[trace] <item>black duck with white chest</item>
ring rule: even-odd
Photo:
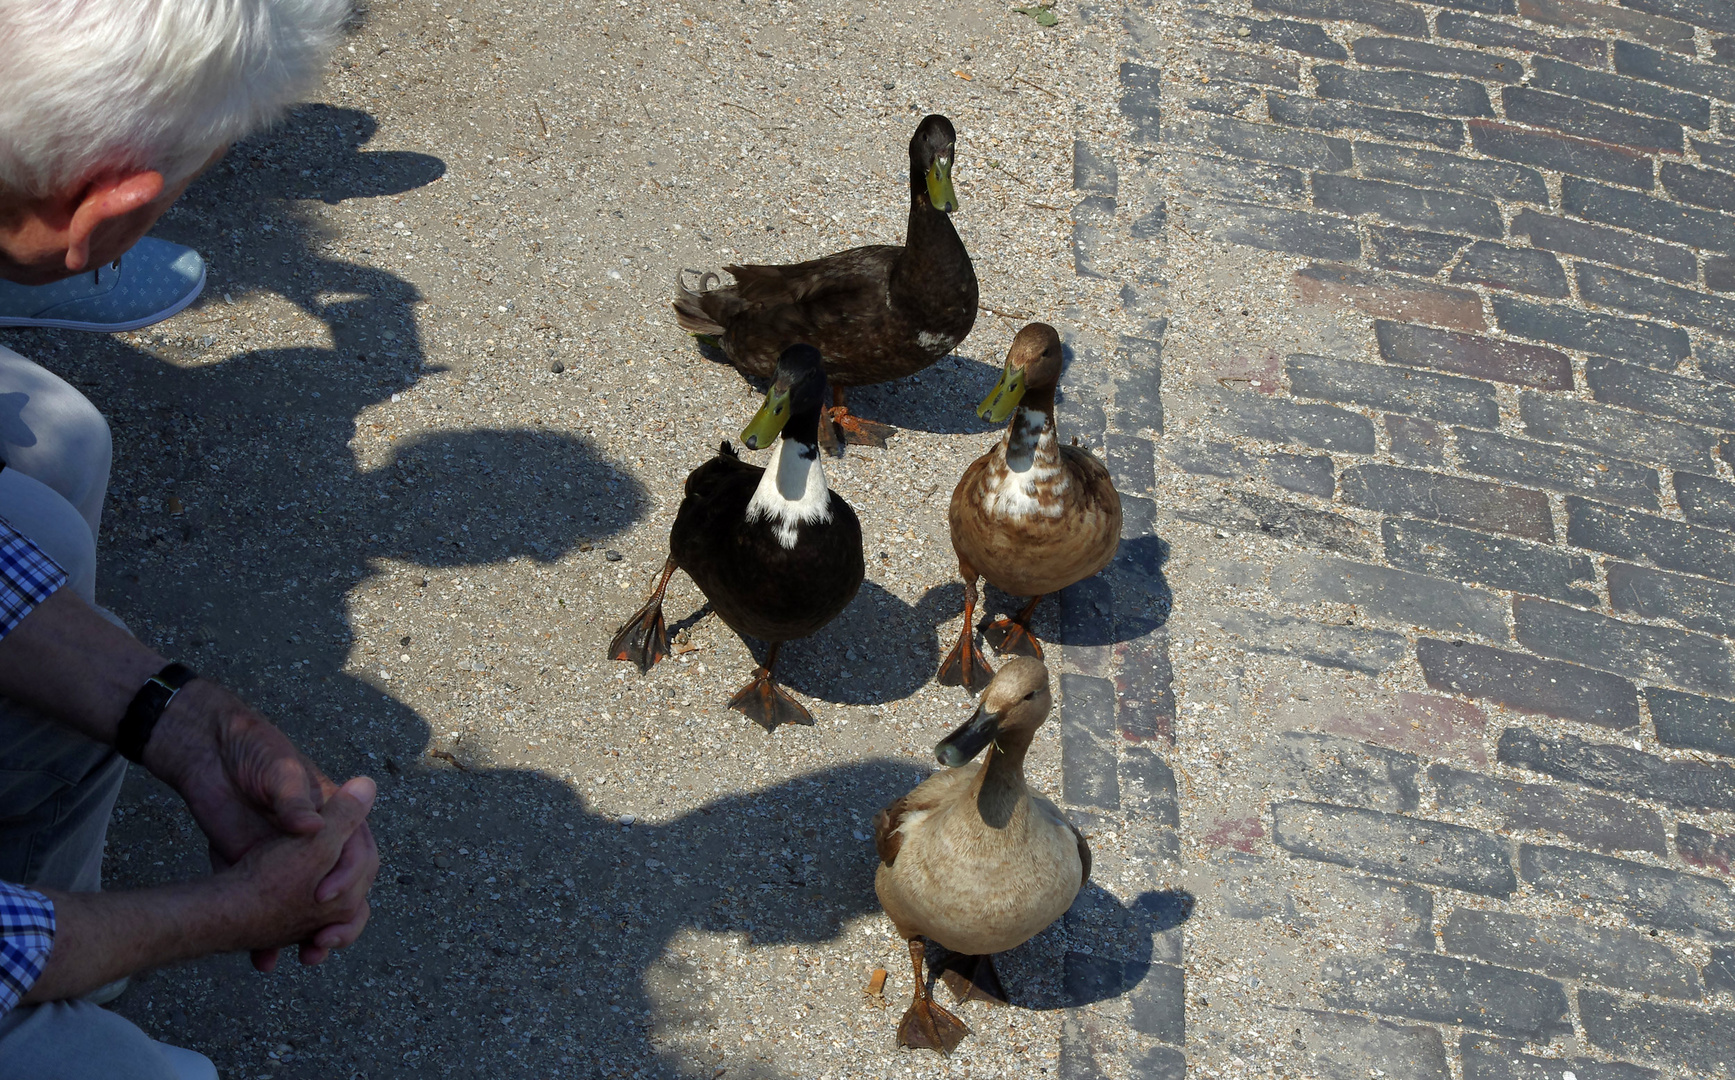
[[[819,352],[809,345],[793,345],[782,352],[765,403],[741,436],[749,450],[777,443],[765,469],[742,461],[726,441],[719,454],[690,473],[670,536],[670,553],[650,600],[617,633],[610,645],[610,658],[636,662],[644,672],[669,653],[661,605],[667,584],[676,569],[684,570],[704,594],[719,617],[739,634],[772,643],[767,661],[729,704],[771,731],[783,723],[812,724],[812,716],[771,677],[782,642],[810,636],[837,617],[858,592],[865,570],[859,521],[847,502],[827,488],[817,443],[827,381]]]
[[[910,142],[910,207],[905,245],[867,245],[793,265],[726,265],[736,283],[726,287],[709,287],[716,275],[701,274],[700,291],[688,290],[680,280],[674,307],[681,327],[691,333],[716,338],[729,361],[745,374],[767,378],[790,343],[803,342],[816,346],[823,355],[834,399],[826,415],[847,441],[882,446],[893,428],[851,416],[843,402],[843,387],[880,383],[906,377],[929,367],[961,343],[973,327],[978,308],[978,285],[971,260],[948,215],[958,206],[950,177],[957,143],[954,129],[945,116],[931,115],[923,119]]]

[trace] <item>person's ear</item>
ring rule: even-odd
[[[106,223],[129,215],[157,200],[165,191],[165,178],[158,172],[150,169],[99,178],[88,185],[73,209],[67,228],[66,268],[75,273],[85,269],[89,259],[92,235]]]

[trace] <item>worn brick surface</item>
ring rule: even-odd
[[[1364,131],[1387,138],[1424,142],[1450,149],[1461,147],[1466,142],[1462,122],[1408,111],[1378,107],[1345,100],[1325,100],[1271,93],[1266,96],[1271,119],[1279,123],[1325,131]]]
[[[1433,232],[1392,227],[1370,226],[1367,230],[1369,241],[1366,258],[1375,266],[1431,277],[1455,258],[1458,252],[1471,242],[1468,238]]]
[[[1555,532],[1545,496],[1536,492],[1401,467],[1369,465],[1344,470],[1339,482],[1344,501],[1364,508],[1541,540],[1552,540]]]
[[[1483,749],[1487,715],[1474,705],[1438,695],[1404,692],[1380,708],[1332,710],[1322,717],[1311,707],[1288,719],[1316,725],[1328,732],[1431,757],[1464,757],[1480,765],[1487,762]]]
[[[1735,702],[1674,691],[1659,687],[1649,687],[1645,694],[1660,741],[1669,746],[1700,750],[1735,757]],[[1735,782],[1735,774],[1711,765],[1714,776],[1723,776],[1725,783]]]
[[[1712,477],[1678,471],[1674,477],[1675,494],[1684,514],[1696,523],[1724,530],[1735,531],[1735,485]]]
[[[1615,1053],[1682,1065],[1702,1071],[1702,1075],[1725,1077],[1735,1074],[1735,1011],[1703,1009],[1656,1001],[1635,1001],[1586,987],[1578,992],[1579,1013],[1584,1022],[1586,1038],[1594,1046]]]
[[[1691,55],[1695,49],[1693,27],[1677,21],[1586,0],[1518,0],[1518,15],[1535,22],[1575,30],[1603,30],[1621,33],[1675,52]]]
[[[1381,631],[1324,624],[1308,620],[1238,608],[1219,608],[1209,613],[1208,618],[1234,637],[1240,646],[1251,651],[1306,659],[1321,666],[1374,673],[1385,670],[1402,658],[1407,648],[1403,635]]]
[[[1683,378],[1636,365],[1597,357],[1586,363],[1586,378],[1597,400],[1694,424],[1735,431],[1735,388],[1701,380]]]
[[[1468,1027],[1532,1039],[1547,1039],[1572,1032],[1565,987],[1552,979],[1485,963],[1429,954],[1394,952],[1379,956],[1334,958],[1323,962],[1320,971],[1320,996],[1328,1005]]]
[[[1446,429],[1433,421],[1397,414],[1388,414],[1384,419],[1390,451],[1396,457],[1410,464],[1443,465],[1445,455]]]
[[[1171,164],[1180,186],[1186,190],[1262,203],[1269,202],[1290,203],[1307,200],[1307,173],[1299,169],[1225,157],[1188,154],[1178,156]]]
[[[1463,192],[1415,187],[1384,181],[1363,179],[1327,173],[1317,173],[1313,179],[1315,204],[1323,208],[1350,215],[1372,213],[1392,222],[1494,237],[1501,236],[1504,230],[1497,206],[1490,200]]]
[[[1538,654],[1612,671],[1631,672],[1649,680],[1710,693],[1735,694],[1735,662],[1725,641],[1707,635],[1625,621],[1546,600],[1519,597],[1513,604],[1517,640]]]
[[[1612,1062],[1580,1057],[1544,1057],[1524,1052],[1524,1044],[1517,1041],[1467,1033],[1460,1038],[1460,1049],[1464,1080],[1561,1080],[1568,1071],[1579,1080],[1657,1080],[1660,1074],[1653,1070],[1621,1062]]]
[[[1358,63],[1371,67],[1387,67],[1434,73],[1463,75],[1482,80],[1506,83],[1519,82],[1524,76],[1523,63],[1479,50],[1471,50],[1406,39],[1368,36],[1355,40],[1350,51]]]
[[[1618,562],[1610,562],[1607,568],[1608,591],[1615,610],[1654,619],[1671,619],[1689,628],[1735,638],[1735,587],[1706,580]]]
[[[1582,900],[1586,899],[1625,912],[1641,923],[1721,942],[1735,938],[1735,894],[1722,881],[1638,862],[1559,847],[1527,844],[1520,845],[1519,864],[1523,878],[1539,889]]]
[[[1119,809],[1120,792],[1115,760],[1114,685],[1106,679],[1063,672],[1059,681],[1061,706],[1066,722],[1062,724],[1062,795],[1069,805],[1105,810]]]
[[[1228,850],[1217,853],[1205,877],[1217,891],[1216,902],[1226,914],[1235,919],[1268,921],[1327,932],[1383,945],[1434,951],[1433,894],[1424,887],[1305,865],[1302,873],[1293,862]]]
[[[1321,600],[1355,605],[1364,612],[1389,621],[1451,633],[1472,633],[1504,642],[1508,637],[1505,602],[1493,594],[1470,589],[1440,578],[1333,557],[1321,558],[1290,557],[1273,568],[1272,589],[1281,598],[1304,603]]]
[[[1183,215],[1190,229],[1219,241],[1326,259],[1352,259],[1360,253],[1360,238],[1353,221],[1339,217],[1277,207],[1206,201],[1184,209]]]
[[[1422,882],[1489,896],[1508,897],[1516,887],[1508,844],[1493,834],[1462,826],[1364,809],[1301,801],[1274,802],[1272,840],[1296,855],[1388,877]]]
[[[1728,101],[1735,101],[1735,73],[1726,66],[1696,62],[1634,42],[1616,40],[1613,49],[1613,67],[1617,73]]]
[[[1532,169],[1510,164],[1381,143],[1357,142],[1353,149],[1355,160],[1366,177],[1404,183],[1419,187],[1458,189],[1501,201],[1516,200],[1548,205],[1548,191],[1541,174]]]
[[[1286,19],[1265,20],[1238,18],[1224,18],[1204,9],[1194,9],[1189,16],[1195,25],[1229,36],[1243,37],[1241,31],[1246,31],[1245,38],[1249,43],[1274,47],[1321,59],[1344,60],[1349,54],[1316,24]]]
[[[1338,803],[1346,803],[1394,813],[1414,811],[1421,801],[1417,782],[1421,764],[1416,756],[1336,736],[1307,732],[1282,732],[1269,749],[1274,772],[1298,793]]]
[[[1449,765],[1435,764],[1427,772],[1440,808],[1480,811],[1496,815],[1506,828],[1554,832],[1573,842],[1607,852],[1644,851],[1660,856],[1668,854],[1663,820],[1656,812],[1622,799],[1550,785],[1531,784],[1462,770]]]
[[[1253,6],[1258,10],[1278,12],[1292,16],[1351,21],[1375,27],[1393,33],[1427,37],[1426,21],[1421,9],[1412,5],[1384,0],[1256,0]]]
[[[1474,644],[1423,638],[1417,641],[1417,657],[1429,687],[1492,701],[1522,711],[1581,721],[1619,730],[1635,728],[1640,719],[1636,687],[1624,678],[1579,666]]]
[[[1336,303],[1356,308],[1377,317],[1415,320],[1440,326],[1473,331],[1483,330],[1486,325],[1480,299],[1474,292],[1461,288],[1424,283],[1329,264],[1309,267],[1296,272],[1295,278],[1303,301],[1309,303]]]
[[[1735,947],[1712,947],[1710,960],[1705,969],[1705,980],[1708,989],[1714,992],[1735,993]]]
[[[1474,150],[1491,157],[1534,167],[1631,186],[1649,187],[1655,172],[1652,160],[1641,152],[1603,142],[1490,121],[1471,120],[1466,125]]]
[[[1361,1077],[1375,1073],[1393,1080],[1449,1080],[1451,1074],[1444,1043],[1435,1028],[1370,1019],[1354,1015],[1308,1010],[1299,1012],[1296,1042],[1314,1075],[1325,1077]]]
[[[1391,412],[1410,413],[1446,422],[1493,428],[1499,420],[1493,385],[1464,377],[1326,357],[1296,354],[1288,359],[1286,368],[1292,392],[1299,396],[1372,406]]]
[[[1697,277],[1697,264],[1692,248],[1658,241],[1609,228],[1525,209],[1513,218],[1511,228],[1512,235],[1528,237],[1534,246],[1635,270],[1676,281],[1691,282]]]
[[[1603,40],[1592,37],[1557,37],[1471,14],[1446,11],[1436,16],[1436,29],[1440,37],[1483,45],[1511,48],[1526,52],[1550,55],[1584,65],[1597,66],[1606,62],[1608,47]]]
[[[1537,57],[1532,63],[1530,86],[1655,117],[1673,119],[1703,131],[1710,126],[1710,105],[1704,97],[1667,89],[1654,83],[1576,66],[1546,57]]]
[[[1586,452],[1469,429],[1458,429],[1455,434],[1458,453],[1467,471],[1563,492],[1585,493],[1599,499],[1649,510],[1658,510],[1659,477],[1655,469]]]
[[[1223,528],[1264,535],[1326,550],[1365,557],[1371,554],[1372,545],[1366,532],[1358,523],[1344,516],[1249,492],[1236,492],[1210,498],[1196,505],[1177,508],[1177,517]]]
[[[1638,149],[1678,153],[1684,148],[1685,135],[1682,126],[1676,122],[1639,116],[1587,103],[1581,99],[1522,87],[1507,87],[1500,93],[1505,117],[1513,122],[1558,130],[1565,134]],[[1468,113],[1462,115],[1477,116],[1488,113]]]
[[[1115,678],[1117,727],[1122,738],[1134,742],[1160,738],[1173,742],[1175,737],[1176,704],[1173,686],[1174,677],[1166,634],[1159,633],[1116,645],[1115,652],[1120,662]]]
[[[1678,850],[1684,861],[1701,868],[1716,870],[1726,874],[1735,873],[1735,835],[1720,835],[1698,827],[1688,822],[1680,822],[1677,827],[1676,841]]]
[[[1541,305],[1516,298],[1496,296],[1492,298],[1492,307],[1500,329],[1510,335],[1587,353],[1631,360],[1672,372],[1689,355],[1689,338],[1685,331],[1664,325],[1603,314],[1581,312],[1561,305]]]
[[[1331,457],[1324,455],[1271,454],[1262,459],[1261,465],[1266,477],[1279,486],[1291,491],[1330,498],[1335,490],[1335,470]]]
[[[1576,279],[1580,295],[1589,302],[1606,305],[1643,315],[1675,321],[1690,326],[1700,327],[1725,336],[1735,336],[1735,298],[1724,298],[1616,270],[1581,263],[1576,266]]]
[[[1735,767],[1671,760],[1620,745],[1592,742],[1568,735],[1548,737],[1526,727],[1511,727],[1502,732],[1498,750],[1500,761],[1547,775],[1629,795],[1655,799],[1680,806],[1735,810]]]
[[[1381,524],[1386,559],[1393,565],[1420,573],[1550,598],[1584,606],[1595,606],[1597,598],[1589,586],[1595,582],[1590,558],[1531,543],[1424,521],[1390,518]]]
[[[1572,390],[1573,382],[1571,359],[1558,350],[1380,319],[1374,326],[1381,356],[1391,363],[1431,368],[1473,377],[1554,390]]]
[[[1164,142],[1208,148],[1224,154],[1277,164],[1317,170],[1343,171],[1354,167],[1350,141],[1293,130],[1276,125],[1255,123],[1224,117],[1194,115],[1182,122],[1165,126],[1162,136]]]
[[[1161,122],[1159,102],[1162,73],[1156,68],[1137,63],[1123,62],[1119,70],[1119,110],[1131,123],[1133,139],[1146,143],[1156,142],[1160,138]]]
[[[1523,394],[1519,404],[1525,433],[1536,439],[1576,445],[1614,457],[1710,472],[1712,451],[1718,442],[1714,434],[1703,429],[1661,420],[1623,409],[1537,394]]]
[[[1581,217],[1686,245],[1723,251],[1735,250],[1735,220],[1704,209],[1680,206],[1664,199],[1569,176],[1562,180],[1562,206],[1566,211]]]
[[[1276,443],[1292,443],[1324,449],[1369,454],[1375,449],[1375,433],[1372,423],[1365,416],[1329,405],[1302,404],[1265,398],[1257,394],[1229,392],[1222,397],[1224,411],[1213,418],[1229,433]]]
[[[1566,502],[1568,518],[1567,540],[1573,545],[1626,558],[1642,558],[1665,568],[1735,584],[1735,535],[1569,496]]]
[[[1454,282],[1480,284],[1550,298],[1562,298],[1569,294],[1566,273],[1555,256],[1547,251],[1513,247],[1480,241],[1469,248],[1454,267],[1450,280]]]
[[[1631,929],[1609,929],[1581,920],[1561,918],[1539,919],[1521,914],[1456,909],[1443,927],[1442,938],[1447,952],[1561,977],[1590,979],[1603,985],[1675,998],[1697,998],[1701,993],[1697,971],[1665,945]]]

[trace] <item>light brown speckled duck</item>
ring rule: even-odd
[[[1026,752],[1051,708],[1048,671],[1042,662],[1019,656],[1004,666],[983,694],[975,714],[936,747],[937,759],[951,768],[932,777],[879,813],[875,825],[875,845],[881,860],[875,879],[876,893],[898,932],[908,941],[915,977],[914,998],[899,1027],[899,1045],[950,1052],[970,1030],[929,996],[924,977],[924,936],[957,954],[944,977],[960,999],[1006,1000],[990,957],[1028,941],[1067,911],[1090,874],[1091,854],[1084,837],[1051,801],[1029,791],[1022,772]],[[989,753],[979,766],[962,767],[986,747]]]
[[[1037,322],[1023,327],[1012,343],[1001,380],[978,408],[978,414],[994,422],[1010,421],[998,445],[971,464],[953,492],[949,513],[951,538],[965,585],[965,620],[958,643],[941,664],[936,680],[979,692],[994,673],[973,644],[978,575],[1008,594],[1032,597],[1014,619],[1002,618],[983,628],[984,636],[1001,652],[1042,658],[1042,649],[1029,632],[1029,622],[1039,599],[1102,571],[1117,554],[1121,525],[1121,503],[1106,467],[1087,450],[1058,443],[1053,401],[1063,361],[1060,338],[1052,326]]]

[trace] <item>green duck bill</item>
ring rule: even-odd
[[[952,161],[950,157],[942,156],[935,159],[926,173],[926,182],[930,203],[935,209],[945,212],[955,212],[958,208],[958,201],[951,180]]]
[[[997,738],[1004,713],[989,711],[979,704],[977,709],[967,721],[943,739],[935,748],[936,759],[943,765],[952,768],[960,767],[972,760]]]
[[[1004,423],[1014,412],[1022,400],[1027,388],[1024,369],[1016,368],[1009,364],[994,388],[978,407],[977,415],[995,424]]]
[[[791,389],[774,385],[768,393],[761,407],[741,434],[742,441],[749,450],[758,450],[770,446],[781,433],[791,417]]]

